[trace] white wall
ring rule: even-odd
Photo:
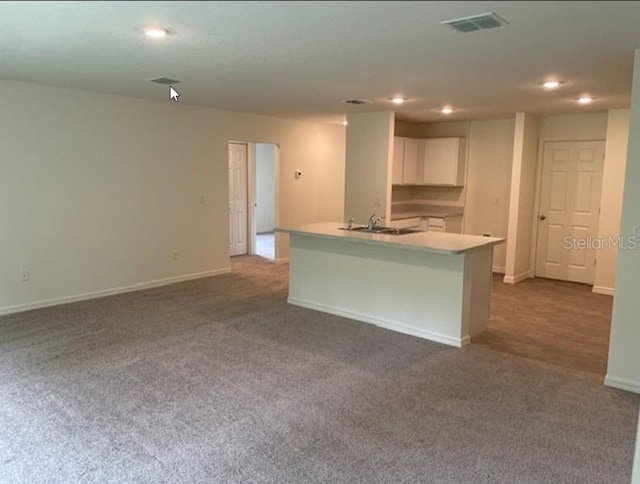
[[[24,83],[0,81],[0,88],[5,95],[0,112],[0,295],[0,313],[23,309],[52,300],[63,301],[81,294],[93,294],[170,279],[228,271],[229,263],[227,143],[230,139],[279,143],[281,171],[279,185],[280,222],[285,225],[342,219],[343,211],[344,167],[344,128],[196,107],[178,103],[152,101]],[[31,270],[31,282],[23,283],[18,280],[22,268]],[[287,240],[283,235],[277,257],[288,256]],[[293,175],[296,168],[304,169],[305,177],[296,181]],[[172,261],[172,250],[179,250],[179,260]],[[205,205],[200,205],[200,194],[205,196]]]
[[[613,310],[606,384],[634,391],[640,393],[640,311],[638,274],[640,274],[640,246],[634,250],[622,250],[618,252]],[[629,136],[621,223],[620,230],[621,236],[629,238],[633,235],[634,227],[640,232],[640,136]],[[636,50],[635,55],[629,133],[640,133],[640,50]]]
[[[532,277],[531,263],[532,243],[532,235],[534,231],[534,213],[537,159],[539,131],[539,117],[524,113],[516,113],[512,169],[507,245],[506,250],[506,268],[504,282],[513,283]]]
[[[601,209],[598,227],[599,232],[598,237],[605,239],[618,237],[620,233],[620,223],[626,164],[627,149],[629,129],[629,109],[619,109],[608,112],[608,117],[601,197]],[[597,262],[595,273],[593,292],[613,295],[614,291],[617,256],[617,248],[612,245],[605,245],[597,252]]]
[[[275,226],[275,146],[272,144],[260,143],[256,143],[255,147],[256,193],[256,231],[259,233],[268,232],[272,232]]]
[[[380,112],[348,114],[347,118],[348,122],[346,134],[345,201],[344,218],[353,218],[358,223],[364,223],[374,213],[390,221],[391,197],[391,183],[392,157],[395,114],[389,111]]]
[[[540,130],[539,135],[542,139],[557,140],[604,140],[606,136],[607,122],[608,115],[605,111],[601,113],[592,113],[544,116],[540,118]]]
[[[509,193],[511,174],[511,162],[513,151],[514,119],[473,120],[470,127],[465,210],[465,222],[464,233],[478,235],[489,233],[497,237],[506,237],[508,225]],[[494,247],[493,270],[497,272],[505,272],[505,263],[506,243]]]

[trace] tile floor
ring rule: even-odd
[[[257,234],[256,239],[256,254],[262,257],[272,260],[275,258],[275,234],[272,232],[268,233],[261,233]]]

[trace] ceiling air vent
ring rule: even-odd
[[[507,25],[509,23],[493,12],[482,14],[461,18],[441,22],[442,24],[462,33],[466,33],[480,30],[484,30]]]
[[[172,79],[165,77],[157,77],[159,78],[147,79],[151,82],[152,82],[165,85],[172,85],[176,84],[180,82],[179,80]]]
[[[348,99],[342,100],[342,103],[353,105],[360,105],[367,104],[371,103],[371,101],[359,98],[354,98],[356,99]]]

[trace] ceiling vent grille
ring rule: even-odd
[[[356,99],[346,99],[342,100],[342,103],[353,105],[360,105],[367,104],[371,103],[371,101],[359,98],[354,98]]]
[[[493,12],[456,19],[440,22],[443,24],[457,31],[457,32],[466,33],[480,30],[484,30],[498,27],[508,25],[508,22]]]
[[[178,83],[181,81],[165,77],[159,77],[157,78],[149,79],[150,82],[152,82],[165,85],[173,85]]]

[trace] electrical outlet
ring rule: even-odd
[[[204,194],[200,194],[199,199],[199,201],[200,205],[204,206],[206,202],[206,199]]]
[[[177,249],[174,249],[172,253],[172,259],[173,261],[177,261],[179,258],[179,253]]]
[[[27,269],[22,269],[20,272],[20,281],[25,283],[30,281],[30,271]]]

